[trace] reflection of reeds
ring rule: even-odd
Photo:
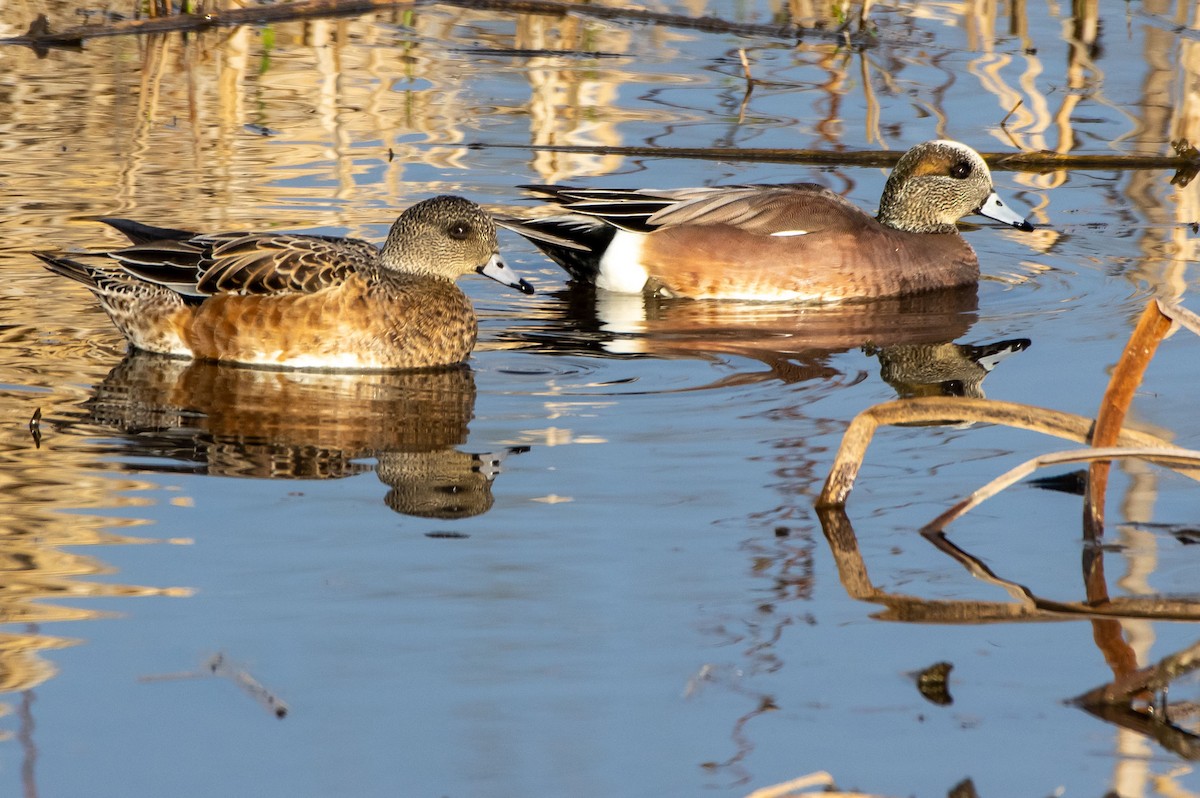
[[[1150,301],[1124,352],[1122,360],[1115,370],[1096,421],[1071,414],[1025,405],[983,400],[943,399],[903,400],[875,406],[857,416],[846,433],[817,504],[821,507],[843,507],[874,431],[881,425],[941,422],[988,422],[1031,430],[1099,447],[1142,447],[1126,454],[1176,465],[1185,473],[1200,480],[1200,459],[1196,454],[1177,449],[1159,437],[1122,428],[1125,412],[1159,341],[1170,330],[1172,318],[1200,332],[1200,325],[1194,315],[1184,309]],[[1089,478],[1088,523],[1095,530],[1103,523],[1102,505],[1107,472],[1094,464]],[[1007,475],[997,481],[997,489],[981,489],[925,528],[938,532],[951,520],[1020,477]],[[1070,462],[1071,456],[1044,457],[1036,463]],[[1078,460],[1101,460],[1105,459],[1086,452],[1078,454]]]
[[[1175,448],[1163,439],[1123,428],[1126,412],[1158,345],[1176,322],[1200,335],[1200,318],[1180,307],[1151,300],[1134,330],[1106,390],[1096,421],[1047,409],[985,400],[912,399],[878,405],[859,414],[848,428],[817,503],[825,533],[836,558],[844,587],[856,598],[886,605],[890,619],[902,620],[981,622],[1008,620],[1046,620],[1076,617],[1092,619],[1095,640],[1116,677],[1112,683],[1085,693],[1076,701],[1093,714],[1149,736],[1188,759],[1200,758],[1200,737],[1173,724],[1165,711],[1165,689],[1172,680],[1199,667],[1195,646],[1148,669],[1136,670],[1137,654],[1123,636],[1120,619],[1200,620],[1200,601],[1149,596],[1111,598],[1104,572],[1101,542],[1109,459],[1133,457],[1171,467],[1194,479],[1200,479],[1200,452]],[[1008,591],[1015,603],[927,601],[876,589],[869,578],[848,519],[842,509],[874,431],[880,425],[935,421],[985,421],[1044,433],[1091,445],[1084,450],[1044,455],[1022,464],[965,498],[921,529],[924,537],[979,579]],[[1085,494],[1083,578],[1087,601],[1063,602],[1046,599],[1019,582],[998,576],[986,563],[949,541],[944,528],[952,521],[1043,465],[1083,461],[1091,463]],[[1149,692],[1162,695],[1157,709],[1138,705]]]
[[[185,589],[144,587],[91,579],[114,571],[99,558],[74,551],[74,547],[138,543],[146,541],[105,531],[114,526],[136,522],[62,513],[53,508],[67,496],[74,507],[99,507],[110,503],[114,482],[95,476],[82,476],[69,466],[60,469],[62,482],[48,476],[41,457],[28,456],[34,451],[31,443],[29,450],[10,452],[0,478],[0,566],[4,587],[0,594],[0,623],[34,624],[104,618],[109,614],[76,606],[78,600],[94,597],[125,597],[159,595],[188,595]],[[36,654],[42,649],[63,647],[74,641],[39,633],[0,634],[0,692],[28,689],[52,675],[54,669]],[[58,449],[60,441],[53,439],[46,444],[51,451]],[[54,457],[63,462],[71,458],[55,451]],[[136,484],[125,482],[126,489]]]

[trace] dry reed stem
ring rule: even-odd
[[[1078,415],[1023,404],[983,399],[934,397],[898,400],[873,406],[859,413],[847,428],[825,484],[815,505],[819,507],[843,507],[859,471],[872,437],[879,426],[918,423],[947,423],[978,422],[995,423],[1045,434],[1080,443],[1088,443],[1093,420]],[[1156,449],[1175,449],[1172,444],[1154,435],[1133,430],[1121,430],[1117,442],[1120,446]],[[1188,477],[1200,480],[1200,469],[1180,469]]]
[[[1158,298],[1157,303],[1162,313],[1193,333],[1200,336],[1200,316],[1174,302],[1169,302]]]
[[[983,502],[1029,475],[1039,468],[1067,463],[1124,458],[1139,458],[1162,464],[1175,463],[1185,465],[1190,463],[1200,468],[1200,451],[1185,449],[1129,448],[1105,447],[1043,454],[1024,462],[992,480],[959,502],[922,528],[920,532],[942,532],[946,526]]]
[[[1115,444],[1136,391],[1159,344],[1172,327],[1171,319],[1162,312],[1157,302],[1151,300],[1147,304],[1121,354],[1099,406],[1091,442],[1094,448],[1107,448]],[[1084,531],[1086,539],[1093,541],[1102,537],[1104,522],[1104,503],[1109,471],[1109,462],[1101,461],[1090,464],[1084,507]]]

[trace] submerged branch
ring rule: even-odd
[[[1029,475],[1039,468],[1067,463],[1095,461],[1123,458],[1136,458],[1167,465],[1189,466],[1200,468],[1200,451],[1184,449],[1131,448],[1107,447],[1044,454],[1028,460],[997,477],[956,504],[921,529],[922,533],[944,531],[945,527],[985,501]]]
[[[886,168],[894,166],[902,155],[902,151],[858,150],[831,151],[782,148],[673,147],[486,143],[468,144],[471,149],[518,149],[539,152],[552,152],[635,157],[654,157],[727,161],[785,163],[816,165],[849,165]],[[1047,151],[1008,153],[981,153],[991,168],[997,170],[1033,172],[1079,169],[1109,169],[1128,170],[1173,169],[1190,176],[1200,171],[1200,153],[1193,149],[1177,149],[1176,153],[1168,155],[1098,154],[1065,154]]]
[[[1189,621],[1200,621],[1200,602],[1151,596],[1120,597],[1099,602],[1064,602],[1042,597],[1027,586],[998,575],[981,559],[961,549],[940,532],[927,532],[922,536],[938,549],[964,566],[974,577],[1003,589],[1015,600],[1007,602],[935,599],[925,599],[876,587],[870,577],[849,518],[841,508],[819,508],[817,514],[836,563],[840,582],[851,598],[884,606],[885,611],[872,616],[879,620],[909,623],[974,624],[1048,622],[1084,619],[1120,619],[1135,618]]]
[[[45,16],[41,14],[24,35],[0,40],[0,44],[21,44],[39,48],[81,46],[87,39],[116,36],[203,30],[207,28],[294,20],[320,16],[354,15],[393,7],[435,4],[505,13],[559,16],[581,16],[627,23],[637,22],[705,32],[792,41],[804,38],[817,38],[850,42],[856,46],[869,46],[875,39],[862,32],[853,33],[843,28],[761,24],[736,22],[710,16],[695,17],[633,8],[584,5],[556,0],[383,0],[300,0],[294,2],[193,14],[187,13],[74,27],[57,33],[51,33]]]
[[[87,39],[128,35],[139,35],[155,33],[201,31],[209,28],[294,20],[316,17],[360,14],[373,10],[411,4],[411,0],[303,0],[293,3],[230,9],[198,14],[181,14],[73,27],[57,33],[51,32],[46,15],[39,15],[22,36],[0,39],[0,44],[28,45],[40,49],[55,47],[80,47]]]
[[[1200,668],[1200,641],[1183,650],[1172,654],[1153,665],[1140,669],[1121,678],[1093,689],[1075,699],[1078,703],[1105,704],[1119,704],[1128,702],[1146,692],[1160,692],[1166,690],[1170,683],[1180,677]]]
[[[1124,675],[1074,698],[1071,702],[1096,716],[1154,739],[1166,748],[1189,760],[1200,760],[1200,737],[1174,724],[1170,718],[1171,708],[1165,701],[1166,692],[1172,682],[1200,668],[1200,642],[1165,657],[1157,663]],[[1148,699],[1154,700],[1142,707],[1135,704]]]

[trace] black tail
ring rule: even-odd
[[[536,219],[497,218],[498,224],[523,236],[534,244],[568,273],[573,280],[593,285],[598,277],[600,259],[616,233],[615,228],[599,220],[579,215],[561,215]]]
[[[93,269],[81,262],[55,253],[34,250],[33,255],[43,262],[47,269],[56,274],[76,281],[93,290],[98,288]]]
[[[156,227],[130,220],[111,217],[100,217],[95,219],[112,227],[126,236],[135,244],[143,244],[157,241],[174,240],[189,240],[197,235],[193,232],[177,229]]]

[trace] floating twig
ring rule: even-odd
[[[1019,99],[1003,118],[998,125],[1003,128],[1006,127],[1008,121],[1011,117],[1023,104],[1023,98]]]
[[[1158,299],[1156,301],[1161,312],[1180,325],[1200,337],[1200,316],[1176,303]]]
[[[240,666],[229,662],[219,651],[205,666],[214,675],[227,678],[256,700],[278,718],[282,719],[287,716],[289,709],[287,705],[255,679],[249,672]]]
[[[174,673],[150,675],[139,677],[139,682],[151,682],[198,678],[205,678],[213,676],[227,678],[265,707],[274,716],[281,719],[287,716],[289,708],[285,702],[280,699],[255,679],[246,669],[227,660],[223,653],[219,652],[206,662],[201,670]]]
[[[104,24],[78,26],[52,33],[46,15],[39,15],[22,36],[0,39],[0,44],[28,45],[42,50],[51,47],[80,47],[86,40],[105,37],[203,30],[211,28],[284,21],[317,17],[327,17],[359,14],[374,10],[410,4],[408,0],[301,0],[299,2],[231,9],[200,14],[181,14],[122,20]]]

